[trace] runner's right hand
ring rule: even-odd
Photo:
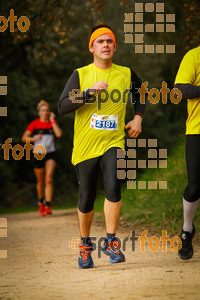
[[[101,90],[107,90],[107,89],[109,85],[107,82],[103,81],[98,81],[100,82],[96,82],[90,89],[91,90],[95,90],[96,91],[91,91],[90,94],[91,95],[93,95],[97,93]]]
[[[34,141],[40,140],[42,138],[42,134],[38,134],[34,137]]]

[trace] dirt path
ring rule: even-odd
[[[98,258],[96,250],[93,255],[95,265],[94,269],[80,270],[77,266],[78,252],[72,250],[69,246],[69,241],[74,237],[79,237],[78,224],[75,210],[60,210],[55,212],[52,216],[41,217],[36,213],[11,214],[6,216],[8,223],[8,238],[0,238],[0,249],[8,249],[8,258],[0,259],[0,299],[75,299],[128,299],[200,299],[200,246],[195,246],[195,254],[192,260],[184,262],[179,259],[176,253],[172,252],[169,246],[167,252],[163,253],[160,249],[158,252],[152,252],[146,248],[144,253],[140,253],[140,244],[138,240],[135,245],[136,251],[131,251],[131,244],[130,239],[127,243],[126,258],[126,262],[114,265],[109,262],[108,257],[103,254]],[[96,235],[98,239],[104,235],[104,225],[94,220],[92,231],[92,236]],[[122,239],[131,234],[130,228],[125,228],[117,234]]]

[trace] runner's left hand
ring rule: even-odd
[[[50,121],[54,121],[55,119],[55,114],[52,112],[50,112],[50,116],[49,119]]]
[[[128,129],[128,133],[131,138],[137,138],[138,136],[142,131],[142,127],[141,122],[142,124],[142,119],[139,115],[135,115],[134,119],[126,124],[125,129]]]

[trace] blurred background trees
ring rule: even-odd
[[[4,143],[7,138],[12,137],[12,145],[22,144],[21,137],[28,124],[37,117],[36,105],[43,98],[50,103],[52,111],[56,113],[58,122],[63,130],[63,137],[56,141],[58,156],[58,164],[55,176],[55,197],[54,202],[59,206],[73,205],[77,202],[78,192],[74,168],[71,162],[71,157],[73,141],[73,123],[74,117],[73,113],[60,117],[57,112],[57,106],[59,98],[70,75],[77,68],[88,64],[92,61],[92,57],[88,50],[88,34],[91,27],[97,24],[104,23],[112,27],[116,35],[117,43],[117,50],[114,62],[120,65],[124,65],[133,69],[143,81],[148,81],[148,88],[161,88],[163,80],[167,82],[169,89],[173,88],[173,84],[178,67],[183,56],[188,50],[200,45],[200,4],[198,0],[185,0],[177,2],[171,0],[160,1],[165,3],[165,13],[176,13],[176,33],[146,33],[144,40],[150,44],[176,44],[176,54],[135,54],[133,44],[124,44],[124,13],[134,13],[134,0],[90,0],[84,1],[72,0],[28,0],[22,1],[16,0],[0,1],[0,15],[8,18],[11,9],[14,9],[16,17],[27,16],[31,24],[29,30],[23,34],[19,30],[15,21],[15,32],[10,32],[9,28],[4,32],[0,32],[0,66],[1,70],[0,76],[4,75],[8,76],[8,96],[1,96],[1,106],[8,106],[8,117],[0,117],[1,130],[0,135],[0,144]],[[24,160],[16,161],[10,156],[10,161],[5,161],[3,157],[3,150],[0,148],[0,162],[1,178],[0,199],[2,207],[31,206],[36,203],[35,180],[31,162]],[[143,132],[141,137],[148,138],[157,138],[161,146],[165,147],[169,150],[185,129],[186,111],[186,103],[182,102],[175,106],[168,99],[168,104],[164,105],[160,103],[156,105],[148,103],[143,125]],[[145,21],[154,20],[155,13],[145,13]],[[132,118],[132,108],[129,103],[126,119]]]

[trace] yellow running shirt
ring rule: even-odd
[[[175,84],[189,84],[193,85],[198,86],[200,85],[200,46],[198,47],[193,49],[187,52],[183,58],[182,62],[181,63],[175,80]],[[187,99],[187,103],[188,117],[186,123],[186,135],[191,134],[200,134],[200,97],[196,98],[190,99]]]
[[[123,101],[123,93],[125,89],[130,89],[131,79],[131,72],[129,68],[120,66],[113,64],[111,68],[105,69],[100,69],[93,64],[77,69],[79,75],[80,87],[81,92],[88,88],[91,88],[96,82],[103,81],[107,82],[109,85],[107,90],[109,95],[107,103],[101,103],[101,109],[98,109],[97,105],[97,101],[94,103],[87,103],[79,108],[75,111],[73,151],[72,152],[72,164],[75,165],[85,160],[97,157],[103,155],[110,147],[119,147],[124,149],[125,144],[124,139],[125,131],[124,133],[126,106],[128,97],[128,93],[126,93],[125,101]],[[111,94],[114,99],[119,99],[118,103],[111,102]],[[118,92],[110,94],[113,89],[118,89]],[[104,98],[105,94],[102,94],[101,97]],[[98,95],[97,93],[96,100]]]

